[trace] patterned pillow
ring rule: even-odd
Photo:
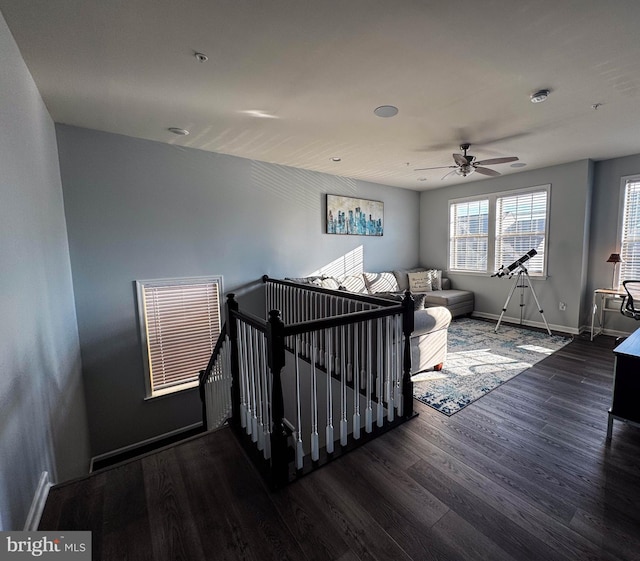
[[[363,273],[365,283],[370,294],[374,294],[378,292],[396,292],[400,290],[395,276],[392,272],[383,272],[381,273]]]
[[[339,283],[335,278],[331,277],[326,277],[321,280],[321,282],[320,286],[323,288],[336,290],[340,289],[340,285]]]
[[[367,294],[367,290],[363,276],[361,275],[349,275],[340,280],[341,286],[348,291],[363,294]]]
[[[432,290],[442,290],[442,270],[430,269],[426,272],[428,272],[431,278]]]
[[[432,289],[432,276],[428,270],[423,272],[416,272],[408,273],[409,285],[409,290],[413,293],[430,292]]]

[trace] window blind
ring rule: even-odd
[[[148,379],[148,396],[155,396],[197,385],[199,371],[206,367],[221,330],[220,303],[221,277],[202,279],[174,279],[167,281],[138,281],[139,297],[142,301],[141,313]]]
[[[488,221],[489,203],[488,199],[463,202],[454,203],[450,204],[450,233],[449,266],[450,270],[467,271],[487,271],[488,231]]]
[[[640,279],[640,179],[626,181],[624,196],[623,218],[621,238],[621,255],[622,263],[620,263],[620,283],[625,280],[635,280]]]
[[[495,259],[496,267],[503,266],[508,266],[533,248],[538,253],[528,261],[525,266],[531,275],[544,275],[548,192],[544,190],[496,198],[496,220]]]

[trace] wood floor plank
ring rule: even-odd
[[[278,492],[270,492],[229,428],[207,434],[52,489],[42,517],[40,529],[92,530],[94,560],[116,561],[146,559],[246,561],[349,561],[382,560],[405,561],[486,559],[493,561],[640,561],[640,428],[615,421],[612,442],[605,439],[613,370],[613,337],[598,336],[594,341],[582,336],[449,418],[419,402],[413,403],[419,416]]]
[[[149,515],[149,525],[151,529],[151,549],[154,559],[160,561],[205,561],[205,557],[199,535],[195,528],[189,500],[176,459],[175,453],[173,449],[146,457],[142,461],[146,498]]]
[[[102,554],[105,559],[121,559],[131,561],[152,561],[154,558],[152,550],[148,546],[151,541],[151,531],[149,514],[147,508],[143,471],[141,462],[132,462],[111,471],[109,475],[109,484],[104,486],[104,508],[102,526],[104,546]]]

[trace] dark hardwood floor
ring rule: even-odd
[[[640,560],[640,428],[615,422],[612,443],[605,442],[613,365],[613,338],[601,336],[593,342],[580,338],[450,418],[416,402],[419,417],[278,492],[269,492],[227,428],[52,488],[39,529],[93,530],[94,561],[103,560],[317,560],[524,560],[539,561]]]

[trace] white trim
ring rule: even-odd
[[[594,333],[594,339],[599,335],[603,335],[617,337],[628,337],[634,331],[623,331],[607,328],[603,328],[602,331],[598,331],[597,333]],[[591,324],[587,325],[580,325],[580,334],[585,332],[590,335],[591,331]]]
[[[497,200],[506,197],[521,195],[543,191],[547,193],[545,228],[545,249],[542,275],[531,273],[531,278],[547,278],[548,274],[549,236],[550,227],[552,183],[546,183],[539,185],[462,197],[448,200],[448,211],[447,215],[448,225],[447,256],[447,266],[446,271],[457,274],[476,274],[492,276],[492,272],[497,270],[498,266],[495,253],[496,235],[496,214]],[[475,271],[451,269],[451,207],[455,204],[488,200],[487,262],[487,269],[483,271]]]
[[[94,463],[105,460],[136,449],[180,434],[203,426],[203,422],[198,422],[187,426],[140,441],[111,451],[106,453],[95,456],[91,458],[89,472],[93,472]]]
[[[553,331],[575,335],[580,333],[579,329],[572,327],[554,324],[549,324],[549,328]],[[473,311],[472,317],[476,317],[494,320],[498,320],[500,316],[497,314]],[[542,328],[546,330],[545,324],[541,321],[523,320],[522,325],[530,327]],[[520,325],[520,320],[519,318],[504,316],[502,322]]]
[[[640,174],[631,174],[633,175],[622,176],[620,182],[618,213],[618,222],[615,243],[615,252],[622,253],[622,241],[624,224],[624,220],[626,201],[626,190],[628,182],[640,182]],[[616,266],[615,277],[613,280],[613,286],[619,288],[621,284],[620,279],[622,266]]]
[[[218,285],[218,315],[221,328],[224,323],[224,288],[222,275],[207,275],[203,276],[134,280],[136,292],[136,307],[140,338],[140,342],[143,361],[145,388],[145,400],[171,395],[198,386],[198,380],[184,383],[160,390],[153,390],[151,362],[149,351],[146,313],[144,295],[144,289],[148,287],[159,287],[206,283]]]
[[[50,481],[48,471],[43,471],[41,475],[25,522],[24,531],[37,531],[44,508],[48,497],[49,491],[53,484]]]

